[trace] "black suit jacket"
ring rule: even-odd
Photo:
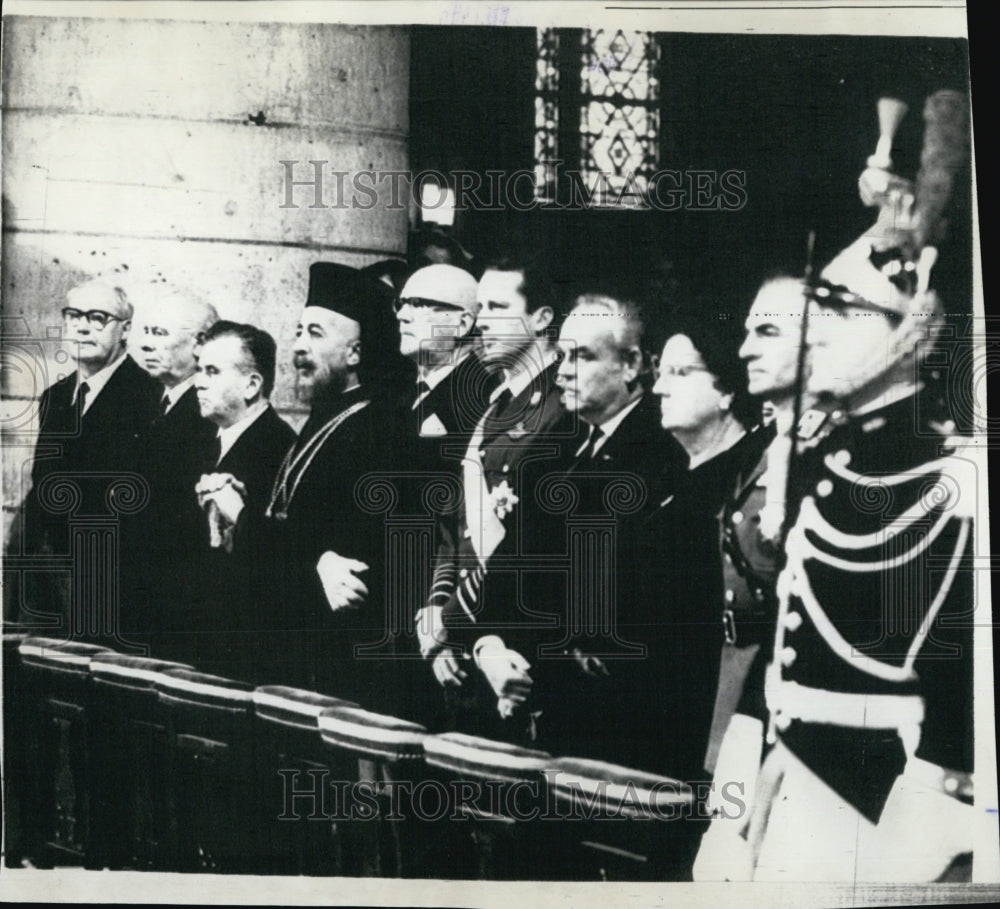
[[[410,406],[406,422],[408,436],[414,447],[414,464],[424,471],[460,471],[461,458],[481,417],[489,404],[490,397],[500,381],[498,376],[487,371],[476,354],[470,353],[414,407]],[[427,419],[436,425],[443,434],[420,436],[420,429]]]
[[[247,490],[246,507],[262,514],[267,505],[277,473],[285,456],[296,441],[296,433],[277,413],[272,406],[268,406],[267,410],[246,429],[216,464],[206,462],[204,472],[230,473],[245,484]]]
[[[724,635],[720,511],[739,471],[752,467],[760,457],[759,434],[744,436],[736,445],[695,469],[677,474],[669,491],[664,483],[652,510],[624,528],[621,563],[624,567],[619,599],[619,625],[625,639],[644,645],[644,657],[606,660],[609,679],[599,680],[593,705],[601,714],[603,757],[687,781],[701,779],[714,707]]]
[[[166,656],[170,654],[170,635],[184,631],[186,618],[198,593],[200,544],[204,518],[196,500],[195,486],[201,474],[207,451],[216,433],[215,425],[201,416],[195,388],[186,390],[167,413],[156,415],[149,427],[144,455],[144,474],[150,487],[150,501],[143,530],[145,599],[149,609],[139,633],[152,633],[161,639],[153,646]]]
[[[603,759],[648,770],[664,770],[645,746],[649,736],[649,723],[642,718],[648,704],[668,696],[674,682],[665,675],[657,637],[666,619],[647,608],[641,599],[666,581],[662,574],[649,586],[639,583],[674,555],[656,544],[642,528],[677,483],[686,464],[686,455],[673,438],[661,428],[659,401],[646,394],[592,457],[571,457],[562,480],[573,490],[575,505],[565,516],[561,542],[571,557],[560,578],[540,576],[534,588],[550,592],[548,610],[559,616],[559,638],[549,634],[541,647],[524,642],[520,651],[533,666],[534,708],[542,712],[537,723],[540,745],[554,753]],[[573,653],[600,657],[609,672],[608,677],[586,674]],[[556,482],[555,476],[541,482]]]
[[[198,589],[176,637],[178,647],[172,655],[194,663],[200,670],[253,682],[263,670],[261,655],[263,619],[258,610],[260,605],[253,579],[256,561],[270,557],[264,552],[238,549],[231,553],[222,548],[211,549],[207,515],[202,513],[199,536],[200,556]],[[291,427],[269,406],[238,438],[218,462],[211,455],[203,464],[203,473],[230,473],[246,486],[246,508],[256,521],[262,520],[281,463],[295,442],[296,436]]]
[[[130,476],[130,485],[142,487],[141,470],[146,431],[158,400],[159,385],[128,355],[82,416],[77,403],[72,402],[78,381],[77,371],[47,388],[40,398],[40,425],[32,472],[32,486],[23,503],[23,544],[27,554],[69,554],[69,521],[74,516],[103,517],[114,513],[118,518],[119,545],[123,546],[134,529],[135,519],[121,508],[112,508],[108,494],[116,482]],[[57,634],[68,629],[68,600],[63,589],[66,585],[47,583],[53,578],[38,578],[40,583],[26,586],[21,618],[30,625],[33,615],[58,613],[62,619],[59,633],[48,626],[47,634]],[[119,615],[127,623],[135,605],[125,577],[130,572],[122,548],[118,565],[120,586]],[[60,508],[56,475],[71,480],[80,497],[70,513]],[[94,603],[78,604],[88,611],[99,607]],[[141,503],[144,493],[140,490],[135,501]],[[80,589],[90,589],[86,578]],[[79,570],[90,570],[85,564]]]

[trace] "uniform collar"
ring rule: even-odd
[[[509,390],[511,398],[515,398],[522,393],[554,364],[558,356],[557,352],[550,349],[538,352],[536,347],[526,358],[525,368],[520,371],[512,378],[504,382],[494,390],[490,397],[491,403],[502,395],[505,390]]]

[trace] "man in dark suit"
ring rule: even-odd
[[[134,309],[122,289],[95,279],[70,290],[62,313],[66,340],[70,342],[77,369],[44,391],[40,401],[40,427],[32,473],[32,486],[23,507],[25,553],[68,558],[71,551],[70,526],[73,517],[105,517],[110,507],[119,518],[118,536],[121,541],[128,510],[114,507],[117,500],[140,502],[146,497],[139,471],[145,431],[155,409],[157,385],[125,351]],[[21,621],[46,623],[46,634],[66,634],[74,639],[110,641],[123,647],[122,633],[135,626],[132,613],[136,606],[124,577],[90,577],[96,560],[85,559],[69,579],[55,572],[36,576],[27,588],[19,610]],[[65,509],[65,484],[72,485],[78,498],[70,515]],[[53,612],[58,616],[58,632],[51,626]],[[113,567],[121,575],[126,567],[120,562]],[[117,487],[119,495],[108,497]]]
[[[257,518],[262,518],[280,463],[296,438],[293,429],[278,416],[268,401],[275,379],[276,345],[272,337],[254,326],[219,320],[207,331],[198,352],[194,384],[201,415],[217,427],[217,434],[204,451],[203,474],[191,492],[198,495],[200,501],[226,483],[238,484],[245,494],[247,506]],[[244,558],[231,558],[231,531],[219,525],[217,510],[209,506],[203,518],[199,541],[198,588],[193,599],[179,605],[178,629],[171,642],[172,657],[194,663],[199,669],[236,678],[254,678],[259,659],[261,617],[254,613],[256,602],[250,559],[267,557],[259,553],[244,553]]]
[[[611,286],[578,297],[559,334],[561,358],[558,375],[565,408],[579,419],[582,437],[564,471],[578,498],[572,517],[602,530],[598,548],[578,564],[571,565],[563,585],[562,640],[544,650],[553,680],[547,693],[539,689],[544,719],[548,720],[552,748],[563,753],[602,758],[652,770],[621,736],[622,717],[630,713],[628,698],[638,695],[631,684],[636,668],[652,660],[646,607],[634,601],[635,577],[669,554],[651,552],[652,542],[634,530],[671,488],[683,464],[683,453],[660,425],[658,402],[650,393],[653,377],[651,349],[654,326],[641,300],[624,289]],[[615,565],[615,575],[606,575],[606,565]],[[629,728],[626,733],[636,739],[637,731]]]
[[[473,334],[479,305],[476,293],[476,281],[469,272],[449,264],[434,264],[419,269],[408,279],[395,303],[400,336],[400,353],[417,365],[417,384],[411,406],[412,436],[417,439],[417,462],[423,470],[458,470],[460,455],[453,454],[466,446],[498,382],[477,356]]]
[[[168,657],[172,652],[171,636],[185,633],[184,614],[198,595],[198,541],[203,519],[194,492],[215,427],[200,414],[195,387],[196,349],[209,327],[218,319],[214,307],[193,295],[176,288],[155,289],[144,303],[144,321],[141,347],[144,367],[162,386],[159,410],[147,433],[143,470],[150,488],[150,504],[145,516],[142,548],[145,556],[143,573],[148,611],[141,632],[152,634],[154,651]]]
[[[334,263],[316,263],[311,267],[308,296],[297,328],[294,356],[299,397],[310,405],[310,414],[296,442],[288,451],[278,471],[263,515],[253,513],[239,487],[231,484],[201,496],[205,507],[218,507],[220,526],[234,525],[232,556],[246,558],[254,568],[253,579],[266,629],[259,642],[267,663],[266,680],[359,700],[367,706],[382,710],[390,694],[379,661],[361,659],[356,649],[379,641],[383,635],[384,517],[363,487],[363,475],[390,469],[394,455],[382,403],[370,390],[378,377],[365,372],[368,345],[396,345],[384,284],[361,277],[355,269]]]

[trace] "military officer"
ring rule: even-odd
[[[501,639],[484,631],[498,619],[526,620],[517,612],[518,558],[532,547],[544,517],[532,500],[534,477],[559,459],[563,442],[572,437],[574,422],[566,417],[556,382],[557,356],[549,336],[558,308],[538,257],[510,254],[491,261],[477,286],[484,364],[504,378],[472,435],[463,467],[464,507],[442,530],[442,543],[435,560],[433,589],[418,624],[424,656],[431,660],[434,674],[454,705],[453,723],[480,733],[517,738],[525,720],[522,714],[514,715],[528,684],[524,660],[504,647]]]
[[[806,300],[803,280],[787,276],[768,278],[759,289],[745,321],[745,337],[739,353],[747,368],[748,390],[769,412],[768,420],[751,431],[760,436],[756,447],[764,452],[758,460],[739,472],[723,513],[723,566],[724,588],[723,619],[726,637],[711,742],[720,741],[741,698],[757,698],[757,712],[762,710],[764,658],[748,676],[762,645],[771,643],[777,607],[775,583],[782,560],[782,539],[791,423],[794,418],[794,398],[802,335],[802,317]],[[825,419],[823,411],[814,408],[813,396],[806,394],[800,402],[803,413],[795,436],[801,440],[817,432]],[[710,752],[705,766],[713,771],[717,749]]]

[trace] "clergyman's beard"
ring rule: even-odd
[[[343,393],[346,386],[347,378],[345,373],[330,371],[321,376],[315,376],[312,382],[305,383],[299,382],[296,388],[300,402],[314,407],[325,402],[331,401]]]

